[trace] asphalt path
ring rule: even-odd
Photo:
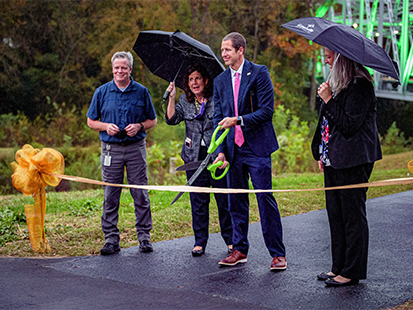
[[[211,234],[205,255],[192,258],[193,237],[184,238],[154,243],[154,253],[140,253],[138,247],[124,249],[118,254],[110,256],[88,256],[71,258],[51,259],[0,258],[0,309],[300,309],[381,309],[390,308],[413,299],[413,270],[412,266],[413,250],[413,191],[401,193],[367,200],[367,206],[370,235],[368,277],[357,285],[338,288],[325,287],[324,282],[316,280],[316,275],[323,271],[329,271],[331,263],[330,240],[326,210],[321,210],[282,218],[287,255],[288,267],[286,271],[270,272],[271,258],[264,244],[259,223],[251,224],[249,233],[250,249],[247,263],[231,267],[220,267],[217,262],[226,256],[226,247],[219,234]]]

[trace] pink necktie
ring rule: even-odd
[[[238,117],[238,106],[237,108],[239,90],[240,84],[239,73],[237,72],[235,73],[234,88],[234,104],[235,116]],[[240,125],[236,125],[235,128],[235,143],[240,147],[244,143],[244,139],[242,130]]]

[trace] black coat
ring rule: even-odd
[[[329,120],[329,131],[328,156],[332,167],[336,169],[348,168],[367,163],[372,163],[382,158],[380,143],[376,122],[376,106],[377,102],[372,83],[366,79],[362,78],[351,81],[346,89],[342,90],[336,97],[329,100],[328,104],[322,103],[320,109],[320,116],[317,128],[312,143],[312,152],[315,160],[320,160],[319,147],[321,143],[321,128],[320,126],[323,115]]]

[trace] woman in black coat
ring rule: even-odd
[[[185,139],[182,150],[181,156],[185,163],[193,162],[205,159],[207,155],[207,149],[211,142],[212,135],[214,131],[213,122],[213,118],[214,108],[212,95],[213,89],[213,79],[211,79],[207,70],[200,63],[187,67],[184,77],[184,88],[185,94],[180,95],[179,103],[175,105],[175,99],[176,93],[175,84],[171,83],[167,90],[170,91],[169,102],[165,119],[167,124],[172,125],[176,125],[184,120],[186,126]],[[194,256],[200,256],[204,254],[208,238],[210,193],[190,193],[191,206],[192,212],[192,223],[195,239],[195,244],[191,254]],[[229,211],[228,196],[225,194],[218,194],[214,194],[217,203],[219,220],[221,230],[221,234],[228,247],[228,251],[232,251],[232,236],[233,232],[231,218]],[[194,182],[192,186],[224,188],[228,188],[226,176],[220,180],[214,180],[208,170],[204,169]],[[195,172],[195,170],[186,171],[188,181]]]
[[[324,173],[325,187],[330,187],[368,182],[375,162],[382,158],[379,138],[376,123],[376,99],[371,77],[367,70],[360,64],[330,50],[326,49],[326,61],[330,66],[331,71],[329,81],[323,83],[317,91],[323,101],[320,107],[320,116],[318,126],[313,139],[312,146],[313,157],[319,162],[319,167]],[[356,284],[362,279],[366,279],[369,234],[366,213],[366,197],[367,187],[356,189],[334,190],[326,191],[326,206],[330,227],[332,255],[332,271],[322,273],[317,276],[319,280],[324,280],[327,286],[340,286]]]

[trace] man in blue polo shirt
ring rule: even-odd
[[[87,123],[90,128],[98,130],[101,143],[101,161],[102,181],[122,185],[124,177],[124,170],[126,166],[128,184],[147,185],[148,181],[147,172],[145,130],[154,127],[157,122],[156,115],[148,89],[133,80],[131,76],[133,62],[133,58],[130,52],[116,52],[112,58],[112,64],[113,80],[99,87],[95,92],[87,114]],[[118,214],[121,191],[121,187],[104,186],[104,192],[103,213],[101,221],[102,229],[105,235],[105,246],[100,250],[101,255],[110,255],[120,251],[119,241]],[[150,232],[152,225],[150,202],[147,190],[135,189],[129,189],[134,200],[136,221],[135,225],[140,246],[141,252],[149,252],[154,251],[150,242]]]

